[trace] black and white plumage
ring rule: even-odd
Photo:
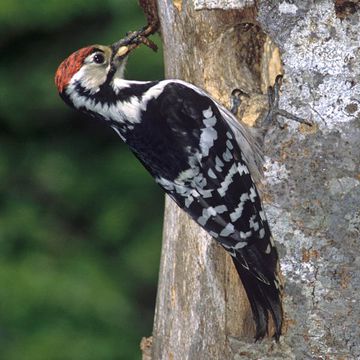
[[[73,107],[106,121],[119,135],[158,183],[175,202],[228,251],[232,258],[248,296],[256,325],[256,339],[262,338],[267,332],[269,312],[275,322],[275,338],[279,339],[282,323],[282,312],[279,280],[277,276],[278,256],[253,178],[259,179],[261,156],[256,143],[248,129],[238,123],[234,116],[202,90],[188,83],[178,80],[168,80],[152,82],[124,81],[123,76],[127,52],[126,46],[119,49],[96,45],[79,50],[64,61],[57,70],[55,82],[63,99]]]

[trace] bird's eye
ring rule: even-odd
[[[105,62],[105,58],[103,54],[102,53],[98,53],[94,55],[93,60],[95,63],[99,64],[103,64]]]

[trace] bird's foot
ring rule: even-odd
[[[278,122],[278,116],[282,116],[289,119],[310,126],[314,125],[308,120],[303,119],[290,113],[285,110],[279,108],[279,102],[280,96],[279,94],[283,76],[282,75],[278,75],[275,80],[275,83],[273,87],[270,86],[268,89],[268,95],[269,109],[264,121],[263,124],[265,127],[269,127],[272,121],[274,120]]]
[[[243,96],[244,97],[248,97],[249,99],[249,95],[244,91],[238,88],[237,88],[233,90],[230,97],[230,111],[236,116],[237,114],[242,101]]]

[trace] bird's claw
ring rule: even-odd
[[[249,95],[244,91],[238,88],[236,88],[231,92],[230,101],[230,112],[231,110],[232,114],[237,115],[240,105],[242,101],[242,97],[248,97],[249,99]]]
[[[275,80],[274,86],[268,88],[268,94],[269,110],[264,122],[268,126],[273,120],[277,120],[277,116],[282,116],[289,119],[310,126],[314,125],[309,120],[303,119],[284,110],[279,108],[280,89],[282,82],[283,75],[278,75]]]

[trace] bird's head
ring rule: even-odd
[[[70,105],[82,110],[94,112],[100,112],[97,106],[98,102],[107,104],[113,100],[116,101],[116,95],[118,91],[118,87],[115,83],[117,79],[123,79],[126,62],[129,53],[141,44],[144,44],[156,52],[157,46],[148,37],[156,31],[157,27],[150,24],[137,31],[128,33],[126,37],[111,45],[112,46],[94,45],[85,47],[75,52],[62,62],[58,68],[55,75],[55,83],[62,98]]]
[[[128,54],[135,46],[130,45],[128,46],[117,43],[111,46],[95,45],[82,48],[73,53],[61,63],[56,72],[55,77],[55,83],[60,94],[65,100],[70,100],[71,104],[78,108],[82,105],[74,100],[73,95],[76,94],[80,95],[83,94],[90,96],[97,94],[103,85],[111,83],[114,78],[123,78],[124,71]]]

